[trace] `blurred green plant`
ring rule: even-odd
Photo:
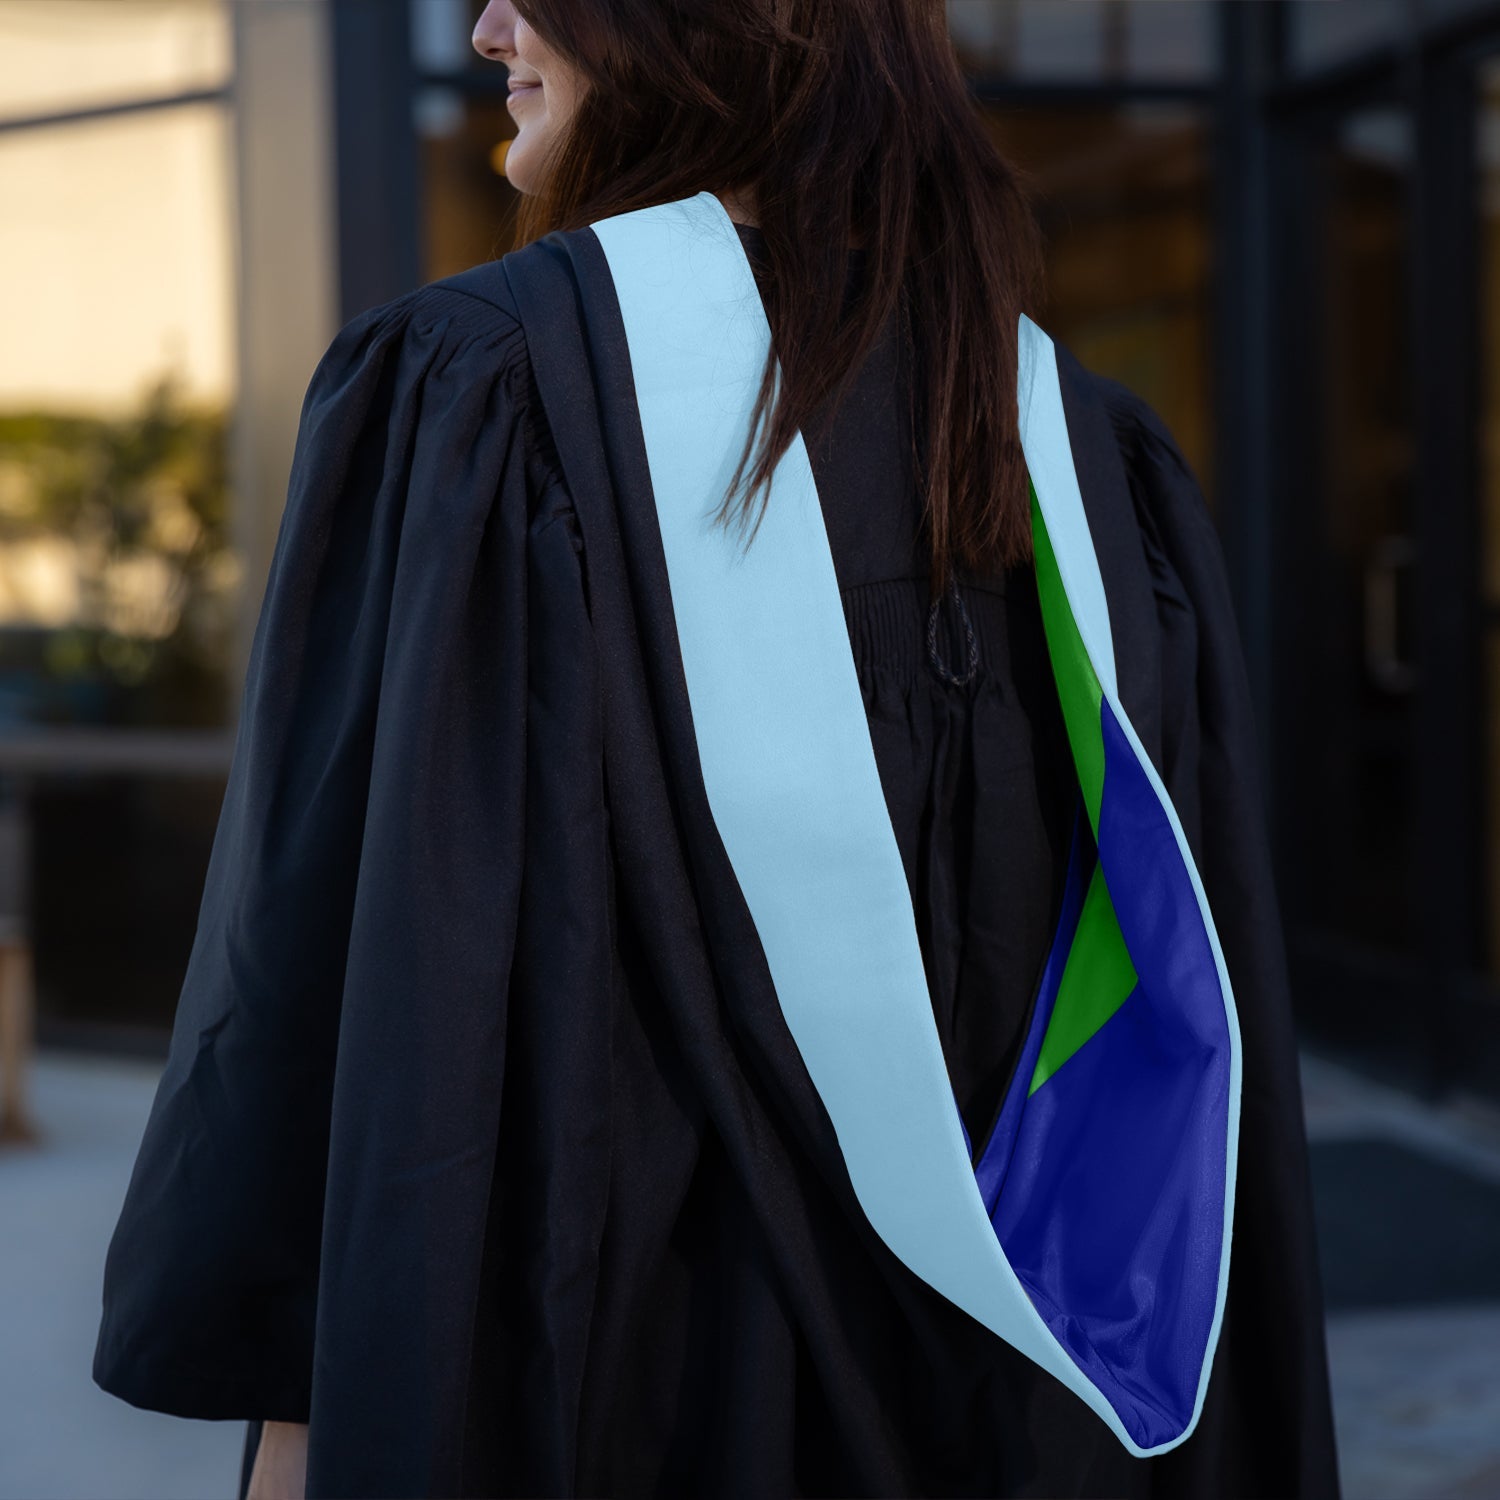
[[[41,410],[0,413],[0,721],[180,727],[223,725],[240,568],[231,543],[227,411],[187,406],[174,375],[156,380],[138,413],[118,419]]]

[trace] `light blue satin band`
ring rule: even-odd
[[[770,345],[770,332],[745,252],[723,204],[708,193],[600,220],[591,226],[609,262],[625,327],[699,754],[710,808],[759,934],[786,1022],[835,1128],[853,1187],[876,1233],[917,1275],[1076,1392],[1138,1457],[1172,1448],[1192,1431],[1151,1449],[1137,1447],[1104,1397],[1053,1338],[1004,1257],[976,1184],[931,1007],[907,881],[880,783],[817,491],[801,435],[779,463],[760,530],[746,553],[737,532],[710,525],[749,431],[749,415]],[[1025,454],[1039,491],[1078,496],[1050,341],[1023,318],[1024,383],[1033,429]],[[1065,577],[1099,673],[1113,696],[1114,664],[1103,590],[1080,498],[1052,533],[1058,552],[1076,560]]]
[[[1036,491],[1077,628],[1106,695],[1115,702],[1117,687],[1113,642],[1106,597],[1072,456],[1052,339],[1025,313],[1019,317],[1017,392],[1020,434],[1028,473]]]

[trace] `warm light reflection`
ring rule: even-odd
[[[221,0],[0,0],[0,121],[222,87],[229,79],[232,57],[229,8]]]
[[[55,535],[34,537],[0,545],[0,624],[29,623],[53,627],[63,626],[78,617],[82,601],[81,571],[78,545],[69,538]]]
[[[7,721],[191,724],[220,721],[242,567],[231,542],[227,435],[235,390],[233,152],[229,102],[209,99],[0,131],[0,602],[0,693]],[[230,7],[217,0],[0,0],[0,123],[224,87],[230,70]]]
[[[0,250],[0,411],[22,405],[122,411],[138,403],[146,386],[165,369],[174,370],[189,396],[222,404],[231,390],[233,366],[228,123],[222,106],[206,104],[0,135],[0,202],[5,205]]]
[[[1213,458],[1211,340],[1212,235],[1208,137],[1204,110],[1188,103],[1136,101],[1105,108],[995,109],[986,115],[1001,150],[1033,175],[1047,244],[1045,324],[1088,368],[1122,381],[1151,404],[1171,429],[1212,503]]]
[[[218,674],[225,663],[242,569],[231,543],[227,466],[227,415],[223,410],[187,406],[169,380],[155,386],[139,410],[117,417],[40,410],[0,411],[0,689],[7,674],[25,678],[37,631],[47,635],[41,658],[47,675],[60,688],[112,683],[116,688],[150,686],[161,702],[200,692],[206,675]],[[173,717],[194,716],[186,702],[172,706]]]

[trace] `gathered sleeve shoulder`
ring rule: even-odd
[[[1125,471],[1151,584],[1160,645],[1160,715],[1164,780],[1171,789],[1191,845],[1201,848],[1203,777],[1227,775],[1245,796],[1247,809],[1256,817],[1263,811],[1258,735],[1222,544],[1199,481],[1168,425],[1145,399],[1120,382],[1096,375],[1094,381],[1109,416]]]
[[[439,1210],[441,1194],[484,1200],[486,1109],[465,1116],[465,1101],[497,1095],[506,983],[515,933],[524,839],[530,638],[538,591],[546,597],[552,649],[588,660],[581,539],[535,392],[520,323],[502,308],[437,282],[357,316],[332,339],[307,388],[286,498],[243,686],[234,750],[166,1062],[108,1253],[93,1379],[129,1403],[191,1417],[309,1421],[315,1328],[334,1350],[375,1272],[361,1237],[372,1214],[399,1240],[404,1225],[390,1201]]]

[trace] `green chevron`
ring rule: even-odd
[[[1096,861],[1028,1092],[1033,1094],[1119,1009],[1136,985],[1138,977],[1125,945],[1100,866]],[[1038,591],[1051,663],[1079,783],[1097,841],[1104,780],[1104,750],[1101,723],[1102,690],[1071,611],[1056,558],[1033,485],[1030,489]]]
[[[1074,620],[1034,486],[1028,479],[1031,501],[1036,576],[1046,639],[1067,732],[1091,826],[1097,840],[1104,775],[1104,750],[1100,723],[1101,687]]]

